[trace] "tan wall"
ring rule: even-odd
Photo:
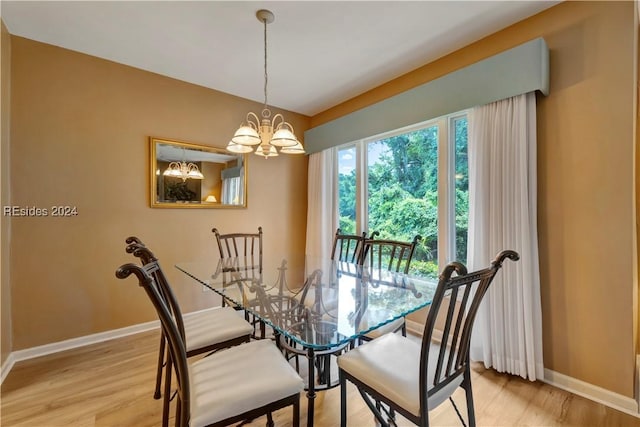
[[[538,96],[538,214],[545,367],[629,397],[634,396],[634,306],[638,300],[634,298],[636,249],[634,245],[634,107],[635,15],[633,2],[565,2],[451,54],[312,118],[312,127],[343,115],[540,36],[544,37],[550,49],[550,96]]]
[[[2,206],[9,205],[9,153],[10,89],[11,49],[11,38],[3,22],[0,21],[0,46],[1,50],[0,55],[0,126],[1,130],[0,139],[0,198]],[[0,223],[0,293],[0,333],[1,337],[0,346],[0,365],[4,365],[12,349],[11,316],[11,300],[9,260],[10,229],[11,217],[0,216]]]
[[[203,308],[212,303],[210,297],[172,267],[178,261],[210,258],[215,256],[212,226],[222,230],[253,231],[263,225],[266,254],[292,254],[303,257],[306,221],[307,158],[303,156],[281,156],[267,161],[251,154],[248,161],[248,209],[153,209],[149,207],[148,135],[224,147],[248,111],[260,111],[260,104],[122,65],[18,37],[12,37],[11,184],[14,205],[47,208],[54,205],[77,206],[78,215],[70,218],[36,217],[13,218],[11,265],[14,351],[153,320],[155,316],[150,304],[134,278],[125,281],[116,279],[114,273],[118,266],[134,259],[124,252],[124,239],[133,233],[143,239],[162,261],[185,312]],[[309,117],[284,112],[300,136],[308,126]]]

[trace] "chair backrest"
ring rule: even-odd
[[[243,270],[247,273],[254,273],[253,276],[257,278],[262,276],[262,259],[263,255],[262,236],[262,227],[258,227],[258,233],[235,233],[221,234],[217,228],[211,229],[215,236],[221,260],[226,260],[224,268],[228,271],[232,270],[234,271]]]
[[[125,251],[132,254],[141,260],[141,264],[147,273],[152,276],[157,287],[158,293],[167,307],[171,315],[174,319],[181,336],[185,336],[183,319],[181,310],[176,297],[165,275],[160,266],[159,261],[153,253],[141,240],[134,236],[126,239],[127,246]]]
[[[479,305],[489,286],[506,258],[516,261],[520,258],[515,251],[507,250],[497,255],[488,268],[469,273],[464,265],[455,261],[447,265],[441,274],[427,317],[422,342],[420,368],[420,393],[421,415],[425,420],[429,409],[426,403],[429,397],[465,373],[469,368],[469,350],[472,327]],[[432,346],[437,320],[444,315],[444,323],[440,345]],[[433,381],[428,381],[429,369],[433,374]]]
[[[407,274],[418,242],[422,237],[417,234],[411,242],[406,242],[382,239],[378,240],[374,239],[365,239],[363,249],[362,264],[372,269],[386,269]]]
[[[366,232],[364,232],[360,235],[348,234],[344,234],[340,228],[338,228],[334,237],[331,255],[331,260],[355,263],[360,263],[360,258],[362,254],[364,241],[366,240]],[[375,231],[371,238],[377,234]]]
[[[146,292],[158,314],[164,334],[169,344],[169,352],[175,371],[177,379],[177,393],[178,400],[176,414],[176,426],[185,427],[189,426],[190,410],[190,391],[187,360],[184,337],[184,330],[180,330],[170,308],[161,295],[161,287],[154,277],[154,271],[161,271],[157,261],[153,261],[143,266],[138,266],[130,263],[122,265],[116,272],[116,277],[124,279],[133,274],[138,278],[139,284]]]

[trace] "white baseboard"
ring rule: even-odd
[[[127,336],[159,328],[159,321],[152,321],[123,328],[71,339],[17,351],[11,352],[4,364],[3,364],[0,376],[0,384],[3,382],[16,362],[30,359],[72,349]]]
[[[19,350],[11,353],[15,358],[15,362],[26,360],[46,355],[102,342],[117,338],[123,337],[154,329],[159,327],[159,320],[122,328],[71,339],[35,347],[23,350]]]
[[[158,320],[122,328],[108,331],[67,340],[30,348],[28,349],[11,352],[1,367],[0,378],[0,384],[2,383],[16,362],[30,359],[54,353],[72,349],[127,336],[159,328],[160,324]],[[200,311],[197,311],[184,314],[185,318]],[[218,307],[208,309],[200,310],[201,311],[209,310],[218,308]]]
[[[612,408],[640,418],[640,400],[618,394],[602,388],[545,368],[542,381],[556,387],[605,405]],[[408,332],[421,336],[424,328],[424,324],[407,319],[405,319]],[[640,399],[640,355],[638,355],[636,362],[636,373],[638,377],[636,385],[636,396]]]
[[[15,362],[15,360],[14,353],[10,353],[9,355],[3,364],[2,363],[0,374],[0,384],[3,384],[2,383],[12,368]]]
[[[634,416],[640,418],[638,402],[633,398],[618,394],[600,387],[545,368],[542,381],[553,386],[602,404],[609,407]]]

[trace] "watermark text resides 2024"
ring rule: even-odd
[[[18,206],[15,205],[11,206],[4,206],[2,210],[3,216],[20,217],[72,217],[78,215],[78,210],[76,206],[60,205],[56,205],[45,208],[34,206]]]

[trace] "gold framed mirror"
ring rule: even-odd
[[[247,204],[247,179],[246,154],[230,153],[223,149],[179,141],[150,137],[150,197],[151,207],[158,208],[245,208]]]

